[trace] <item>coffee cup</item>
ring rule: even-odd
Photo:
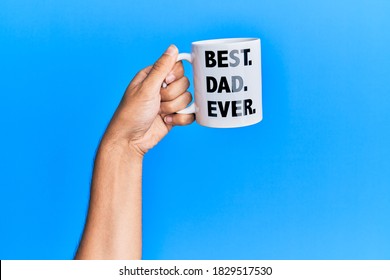
[[[232,38],[228,39],[218,39],[193,42],[191,54],[187,53],[179,53],[178,60],[185,60],[191,63],[193,67],[194,101],[190,106],[178,112],[180,114],[187,114],[194,113],[196,116],[196,122],[203,126],[217,128],[230,128],[247,126],[255,124],[262,120],[262,91],[261,68],[261,48],[260,39],[256,38]]]

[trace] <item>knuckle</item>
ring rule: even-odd
[[[154,71],[159,72],[163,69],[164,69],[164,63],[159,60],[160,61],[156,61],[152,67]]]
[[[190,92],[189,94],[188,90],[186,93],[185,91],[185,98],[188,103],[190,103],[191,102],[193,98],[191,94]]]
[[[184,81],[184,84],[187,89],[190,85],[190,82],[188,78],[185,76],[183,77]]]
[[[177,63],[176,61],[175,70],[175,74],[178,76],[183,76],[184,74],[184,68],[182,62],[183,61],[178,61]]]
[[[172,113],[170,112],[174,112],[174,104],[171,102],[166,102],[164,109],[165,109],[165,112]]]
[[[182,72],[184,71],[184,69],[182,61],[178,61],[177,63],[178,67],[177,65],[179,71]]]
[[[180,115],[180,116],[177,121],[177,124],[180,125],[187,125],[193,122],[193,118],[194,119],[192,115]]]
[[[179,125],[184,125],[185,123],[185,118],[183,118],[183,115],[178,115],[177,119],[176,120],[176,124]]]
[[[174,98],[178,96],[177,95],[175,91],[174,92],[174,88],[170,88],[172,89],[168,89],[167,92],[167,96],[169,99],[170,100],[176,99]]]
[[[164,70],[167,66],[167,59],[170,57],[167,54],[164,54],[163,57],[162,57],[154,63],[153,67],[152,67],[154,71],[155,71],[159,72]],[[168,58],[166,58],[167,56],[168,56]]]
[[[165,90],[163,94],[165,101],[171,101],[174,97],[174,96],[171,90]]]

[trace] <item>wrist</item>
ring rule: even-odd
[[[98,154],[102,154],[111,157],[125,159],[123,160],[134,162],[138,162],[142,163],[144,155],[138,148],[133,145],[129,144],[128,141],[124,140],[122,141],[109,139],[104,136],[98,148]]]

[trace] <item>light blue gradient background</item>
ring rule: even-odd
[[[170,43],[175,43],[181,51],[189,52],[192,40],[230,37],[258,37],[262,38],[263,100],[264,121],[254,126],[236,129],[210,129],[194,124],[188,127],[177,127],[145,157],[143,195],[143,256],[147,259],[390,259],[390,1],[369,0],[361,1],[116,1],[34,1],[0,0],[0,227],[0,259],[69,259],[73,257],[84,225],[94,153],[100,138],[129,81],[138,70],[154,62]],[[186,65],[188,75],[192,75],[190,66]]]

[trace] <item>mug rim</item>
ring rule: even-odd
[[[247,37],[249,38],[227,38],[213,39],[196,41],[191,44],[194,45],[204,45],[223,44],[235,44],[242,43],[259,40],[260,42],[260,38],[251,38]]]

